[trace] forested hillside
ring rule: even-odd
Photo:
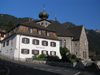
[[[8,31],[16,25],[20,23],[27,22],[30,20],[32,21],[34,19],[30,18],[17,18],[13,16],[5,14],[0,14],[0,29],[6,29],[4,30]],[[100,33],[95,32],[97,31],[91,30],[86,30],[87,36],[89,43],[89,51],[93,52],[97,52],[95,53],[100,54]],[[76,25],[70,22],[63,23],[63,25],[67,27],[72,27],[76,26]]]

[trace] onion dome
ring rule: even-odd
[[[49,16],[50,15],[46,12],[45,11],[44,9],[42,13],[41,11],[39,14],[39,18],[43,19],[41,20],[46,20]]]

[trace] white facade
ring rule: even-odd
[[[2,55],[3,55],[16,60],[25,60],[27,58],[33,58],[31,57],[35,55],[32,54],[32,50],[39,50],[39,54],[41,54],[43,50],[44,50],[48,51],[48,55],[50,55],[50,51],[55,51],[57,56],[59,56],[59,58],[61,58],[60,51],[59,46],[60,48],[59,43],[59,41],[57,40],[53,40],[42,38],[28,36],[20,35],[15,35],[3,41],[3,44],[5,41],[5,46],[4,48],[2,43]],[[28,38],[29,40],[29,44],[26,44],[22,43],[22,38]],[[28,49],[29,50],[29,54],[22,54],[21,51],[23,49]],[[39,45],[34,45],[32,42],[33,39],[35,39],[39,40]],[[48,42],[48,46],[44,46],[42,45],[42,41],[47,41]],[[50,42],[55,42],[56,43],[56,47],[52,47],[50,46]],[[6,44],[9,39],[9,45],[7,46]]]

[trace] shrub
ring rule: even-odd
[[[76,62],[76,60],[75,59],[71,59],[71,62]]]
[[[48,61],[60,61],[60,60],[58,56],[47,56],[46,59]]]
[[[39,58],[45,58],[47,56],[45,54],[41,54],[40,53]]]
[[[33,60],[46,60],[43,58],[33,58]]]
[[[72,58],[70,59],[77,59],[76,55],[74,54],[72,54]]]

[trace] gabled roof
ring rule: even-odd
[[[76,41],[80,39],[81,32],[83,27],[83,25],[79,26],[77,26],[69,28],[67,28],[74,36],[73,41]]]
[[[68,29],[57,21],[55,21],[51,23],[47,28],[52,30],[56,32],[57,36],[65,37],[69,37],[74,36],[69,30],[66,30]]]
[[[4,40],[12,36],[13,35],[19,34],[29,36],[41,38],[43,38],[55,40],[59,40],[56,35],[54,31],[51,30],[40,25],[36,24],[33,22],[25,22],[27,23],[23,23],[19,24],[15,27],[9,32],[11,34],[7,34],[7,36]],[[42,30],[42,35],[38,35],[37,30],[39,30],[37,29]],[[29,28],[33,28],[34,33],[29,33]],[[47,36],[46,33],[47,31],[50,32],[50,36]],[[15,30],[14,31],[14,29],[15,29]]]

